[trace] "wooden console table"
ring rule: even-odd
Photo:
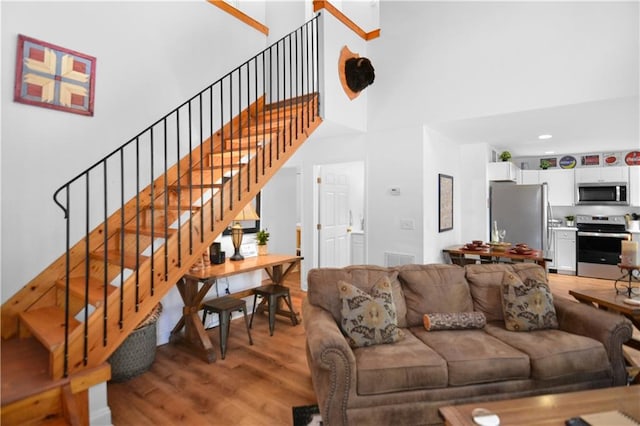
[[[184,276],[177,286],[184,303],[183,313],[181,318],[171,332],[170,342],[184,346],[200,355],[207,363],[215,362],[216,357],[212,342],[203,325],[198,313],[202,308],[202,302],[213,285],[217,283],[217,279],[259,270],[265,270],[273,284],[284,285],[284,279],[304,259],[300,256],[273,254],[253,257],[238,261],[227,260],[221,264],[213,264],[200,270],[190,272]],[[254,289],[250,288],[239,292],[233,293],[234,297],[242,298],[253,294]]]

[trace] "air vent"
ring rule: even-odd
[[[389,267],[402,265],[407,264],[415,264],[415,255],[409,254],[388,252],[384,252],[384,262],[385,266]]]

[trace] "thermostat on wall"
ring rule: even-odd
[[[393,195],[400,195],[401,192],[399,187],[393,187],[389,189],[390,194]]]

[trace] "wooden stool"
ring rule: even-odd
[[[257,305],[257,297],[260,296],[268,304],[269,320],[269,325],[270,335],[273,335],[275,324],[275,316],[278,310],[278,302],[281,297],[289,307],[289,312],[281,312],[289,315],[294,326],[298,324],[296,316],[293,310],[289,288],[284,286],[274,284],[270,284],[254,289],[254,301],[250,324],[249,327],[252,327],[253,319]]]
[[[243,299],[239,299],[229,296],[223,296],[203,302],[203,315],[202,322],[205,326],[205,320],[208,313],[216,313],[219,317],[220,343],[222,359],[225,359],[228,333],[229,333],[230,321],[231,313],[235,311],[243,311],[245,323],[249,339],[250,345],[253,345],[246,309],[246,303]]]

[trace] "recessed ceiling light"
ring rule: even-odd
[[[548,134],[543,134],[538,136],[538,139],[542,140],[551,139],[552,137],[552,135]]]
[[[546,150],[545,155],[548,155],[555,154],[555,151],[547,151]]]

